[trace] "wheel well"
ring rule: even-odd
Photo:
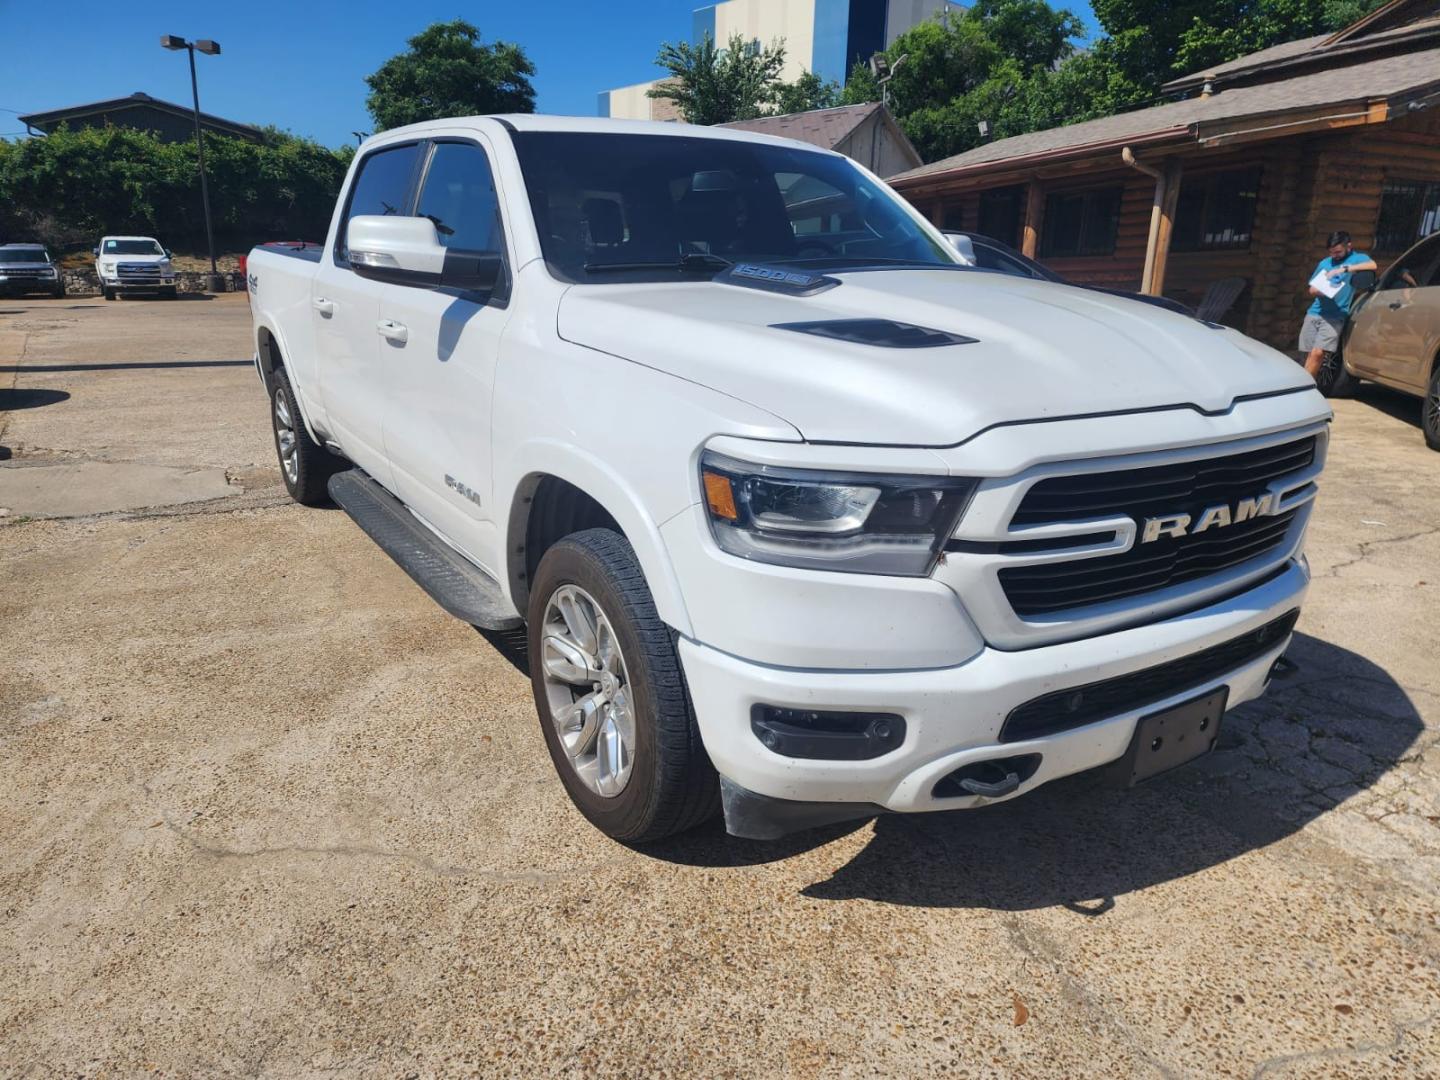
[[[571,483],[549,474],[534,474],[523,481],[512,504],[510,530],[511,551],[517,556],[510,561],[511,595],[522,614],[528,605],[529,585],[544,554],[551,546],[568,535],[589,528],[606,528],[625,535],[616,520],[599,502]]]
[[[257,349],[262,369],[267,376],[271,374],[278,368],[283,368],[283,358],[278,345],[270,331],[262,326],[257,333]]]

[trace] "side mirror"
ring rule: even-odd
[[[167,248],[162,248],[163,254],[165,258],[169,259],[173,257],[171,250]]]
[[[959,234],[946,234],[948,239],[966,265],[973,267],[978,265],[978,260],[970,237]]]
[[[504,260],[498,253],[463,251],[445,248],[440,244],[434,223],[429,218],[376,215],[363,215],[352,218],[348,223],[346,240],[351,268],[362,277],[387,283],[422,288],[443,287],[482,292],[492,291],[502,279]]]
[[[98,258],[100,255],[100,249],[98,245],[92,249],[92,255]]]
[[[1368,292],[1374,289],[1378,279],[1376,271],[1372,270],[1362,270],[1351,275],[1350,284],[1353,290],[1358,293]]]

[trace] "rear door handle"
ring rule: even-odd
[[[335,308],[334,302],[325,298],[312,298],[312,306],[316,312],[326,316],[333,315]]]
[[[382,319],[377,322],[377,331],[380,335],[393,342],[404,343],[408,340],[408,330],[405,325],[389,319]]]
[[[1388,308],[1391,310],[1397,310],[1405,306],[1404,301],[1395,301],[1388,304]]]

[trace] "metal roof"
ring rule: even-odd
[[[22,115],[18,117],[21,122],[44,131],[67,121],[97,114],[121,112],[126,109],[143,107],[171,113],[189,119],[194,116],[194,108],[155,98],[142,92],[135,92],[128,96]],[[200,116],[202,125],[220,131],[255,140],[262,137],[262,130],[255,126],[230,120],[202,112]]]

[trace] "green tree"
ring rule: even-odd
[[[979,0],[972,8],[945,21],[929,20],[900,35],[884,53],[894,74],[887,86],[890,107],[924,159],[933,160],[967,150],[983,141],[977,125],[985,120],[993,137],[1002,137],[1065,121],[1068,110],[1083,104],[1075,93],[1058,93],[1063,87],[1051,85],[1057,74],[1077,61],[1073,41],[1083,33],[1083,23],[1072,13],[1050,7],[1044,0]],[[842,94],[846,103],[878,100],[881,90],[867,64],[857,64]],[[1064,86],[1080,88],[1073,76]]]
[[[377,132],[406,124],[454,116],[496,113],[533,113],[536,100],[530,80],[536,70],[522,48],[506,42],[482,44],[478,28],[460,18],[449,22],[435,23],[408,41],[408,50],[389,59],[364,80],[371,89],[365,102]]]
[[[737,35],[732,36],[724,49],[720,49],[707,33],[698,45],[687,42],[663,43],[655,62],[669,72],[669,77],[648,92],[649,98],[673,100],[686,121],[693,124],[712,125],[755,118],[763,114],[776,97],[785,58],[784,41],[776,41],[761,49]]]
[[[794,83],[780,83],[775,89],[772,101],[773,112],[777,114],[788,114],[833,107],[840,104],[841,90],[837,82],[824,80],[813,72],[806,70]]]

